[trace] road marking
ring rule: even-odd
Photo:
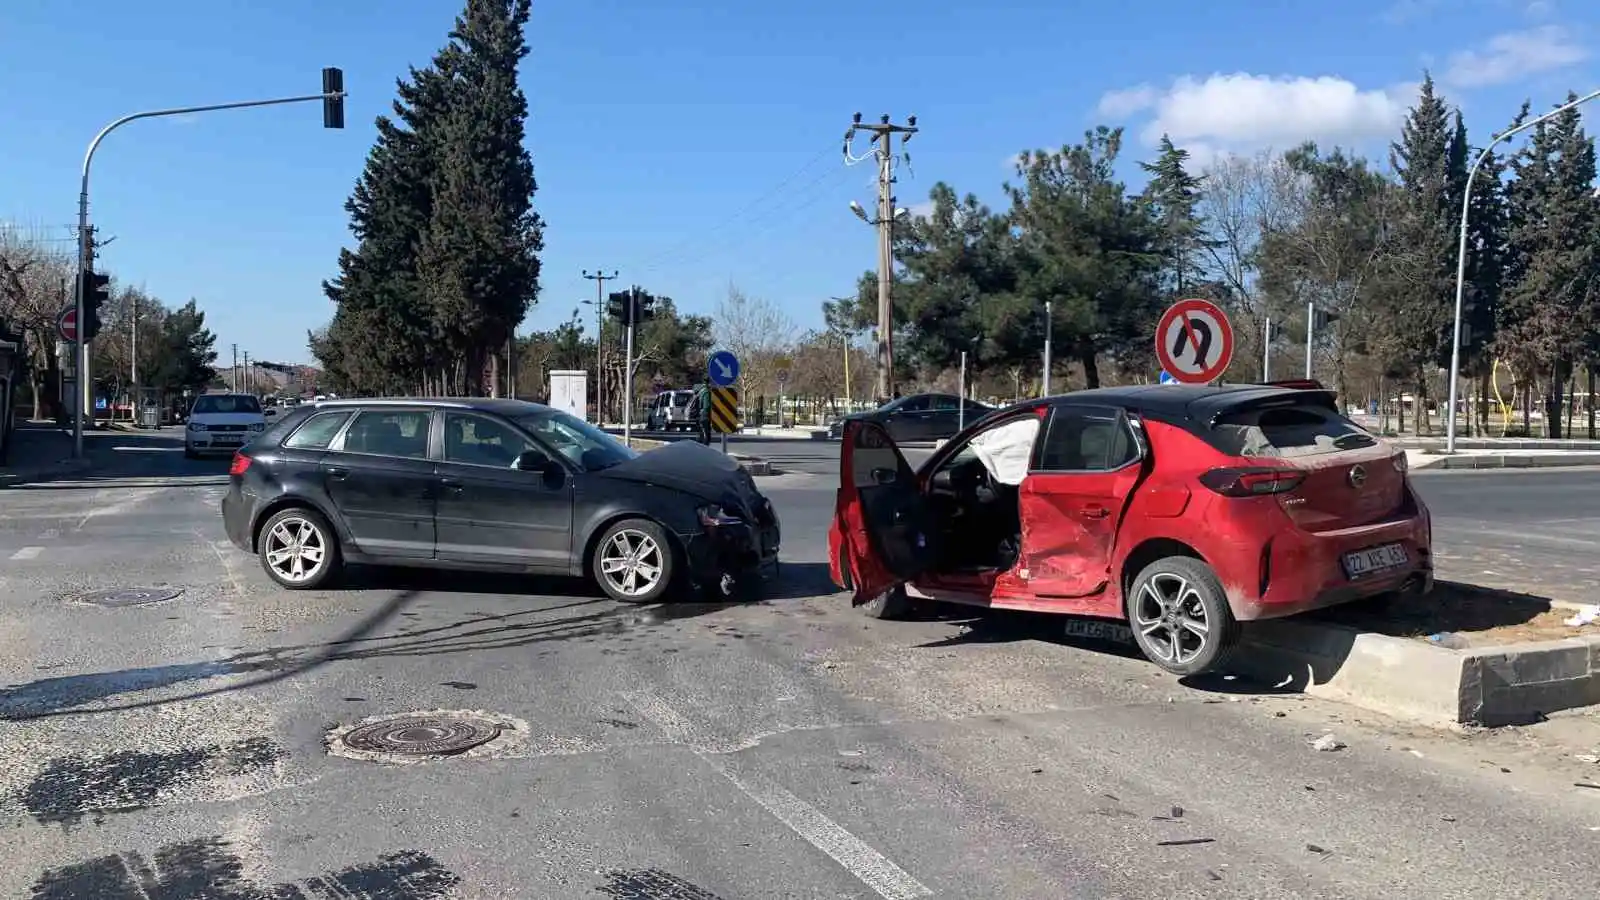
[[[44,548],[37,546],[30,546],[18,549],[11,555],[10,559],[14,561],[30,560],[38,557],[42,552]]]
[[[97,491],[92,501],[94,504],[107,503],[91,510],[78,521],[72,530],[77,531],[82,530],[89,521],[100,517],[121,515],[132,510],[144,502],[162,493],[159,488],[136,488],[127,491],[126,496],[113,502],[110,489]]]
[[[673,741],[688,745],[698,757],[752,800],[817,849],[829,857],[885,900],[909,900],[932,895],[932,891],[909,873],[831,819],[818,809],[764,776],[733,771],[722,756],[708,752],[701,742],[699,730],[658,695],[644,691],[624,692],[623,697]]]

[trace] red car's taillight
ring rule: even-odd
[[[1214,468],[1200,476],[1201,483],[1217,493],[1231,497],[1246,497],[1279,494],[1294,490],[1305,480],[1305,473],[1299,470],[1264,467]]]
[[[252,459],[240,451],[236,451],[232,459],[229,472],[230,476],[236,476],[241,475],[247,470],[251,463]]]

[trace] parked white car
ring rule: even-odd
[[[195,458],[209,452],[234,452],[250,441],[265,428],[266,421],[262,407],[257,398],[248,394],[205,394],[196,398],[188,416],[185,438],[185,456]]]

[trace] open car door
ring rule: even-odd
[[[842,433],[841,481],[836,510],[836,524],[842,535],[842,554],[850,567],[853,606],[862,605],[923,573],[937,554],[931,543],[930,511],[914,472],[883,426],[869,420],[846,420]]]

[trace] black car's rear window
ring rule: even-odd
[[[351,415],[351,411],[332,411],[312,415],[290,435],[283,441],[282,446],[289,449],[300,449],[323,450],[328,448],[341,427]]]
[[[1212,427],[1208,441],[1221,452],[1240,457],[1296,457],[1326,454],[1374,446],[1377,442],[1375,438],[1348,418],[1329,408],[1311,402],[1239,410],[1223,414]]]

